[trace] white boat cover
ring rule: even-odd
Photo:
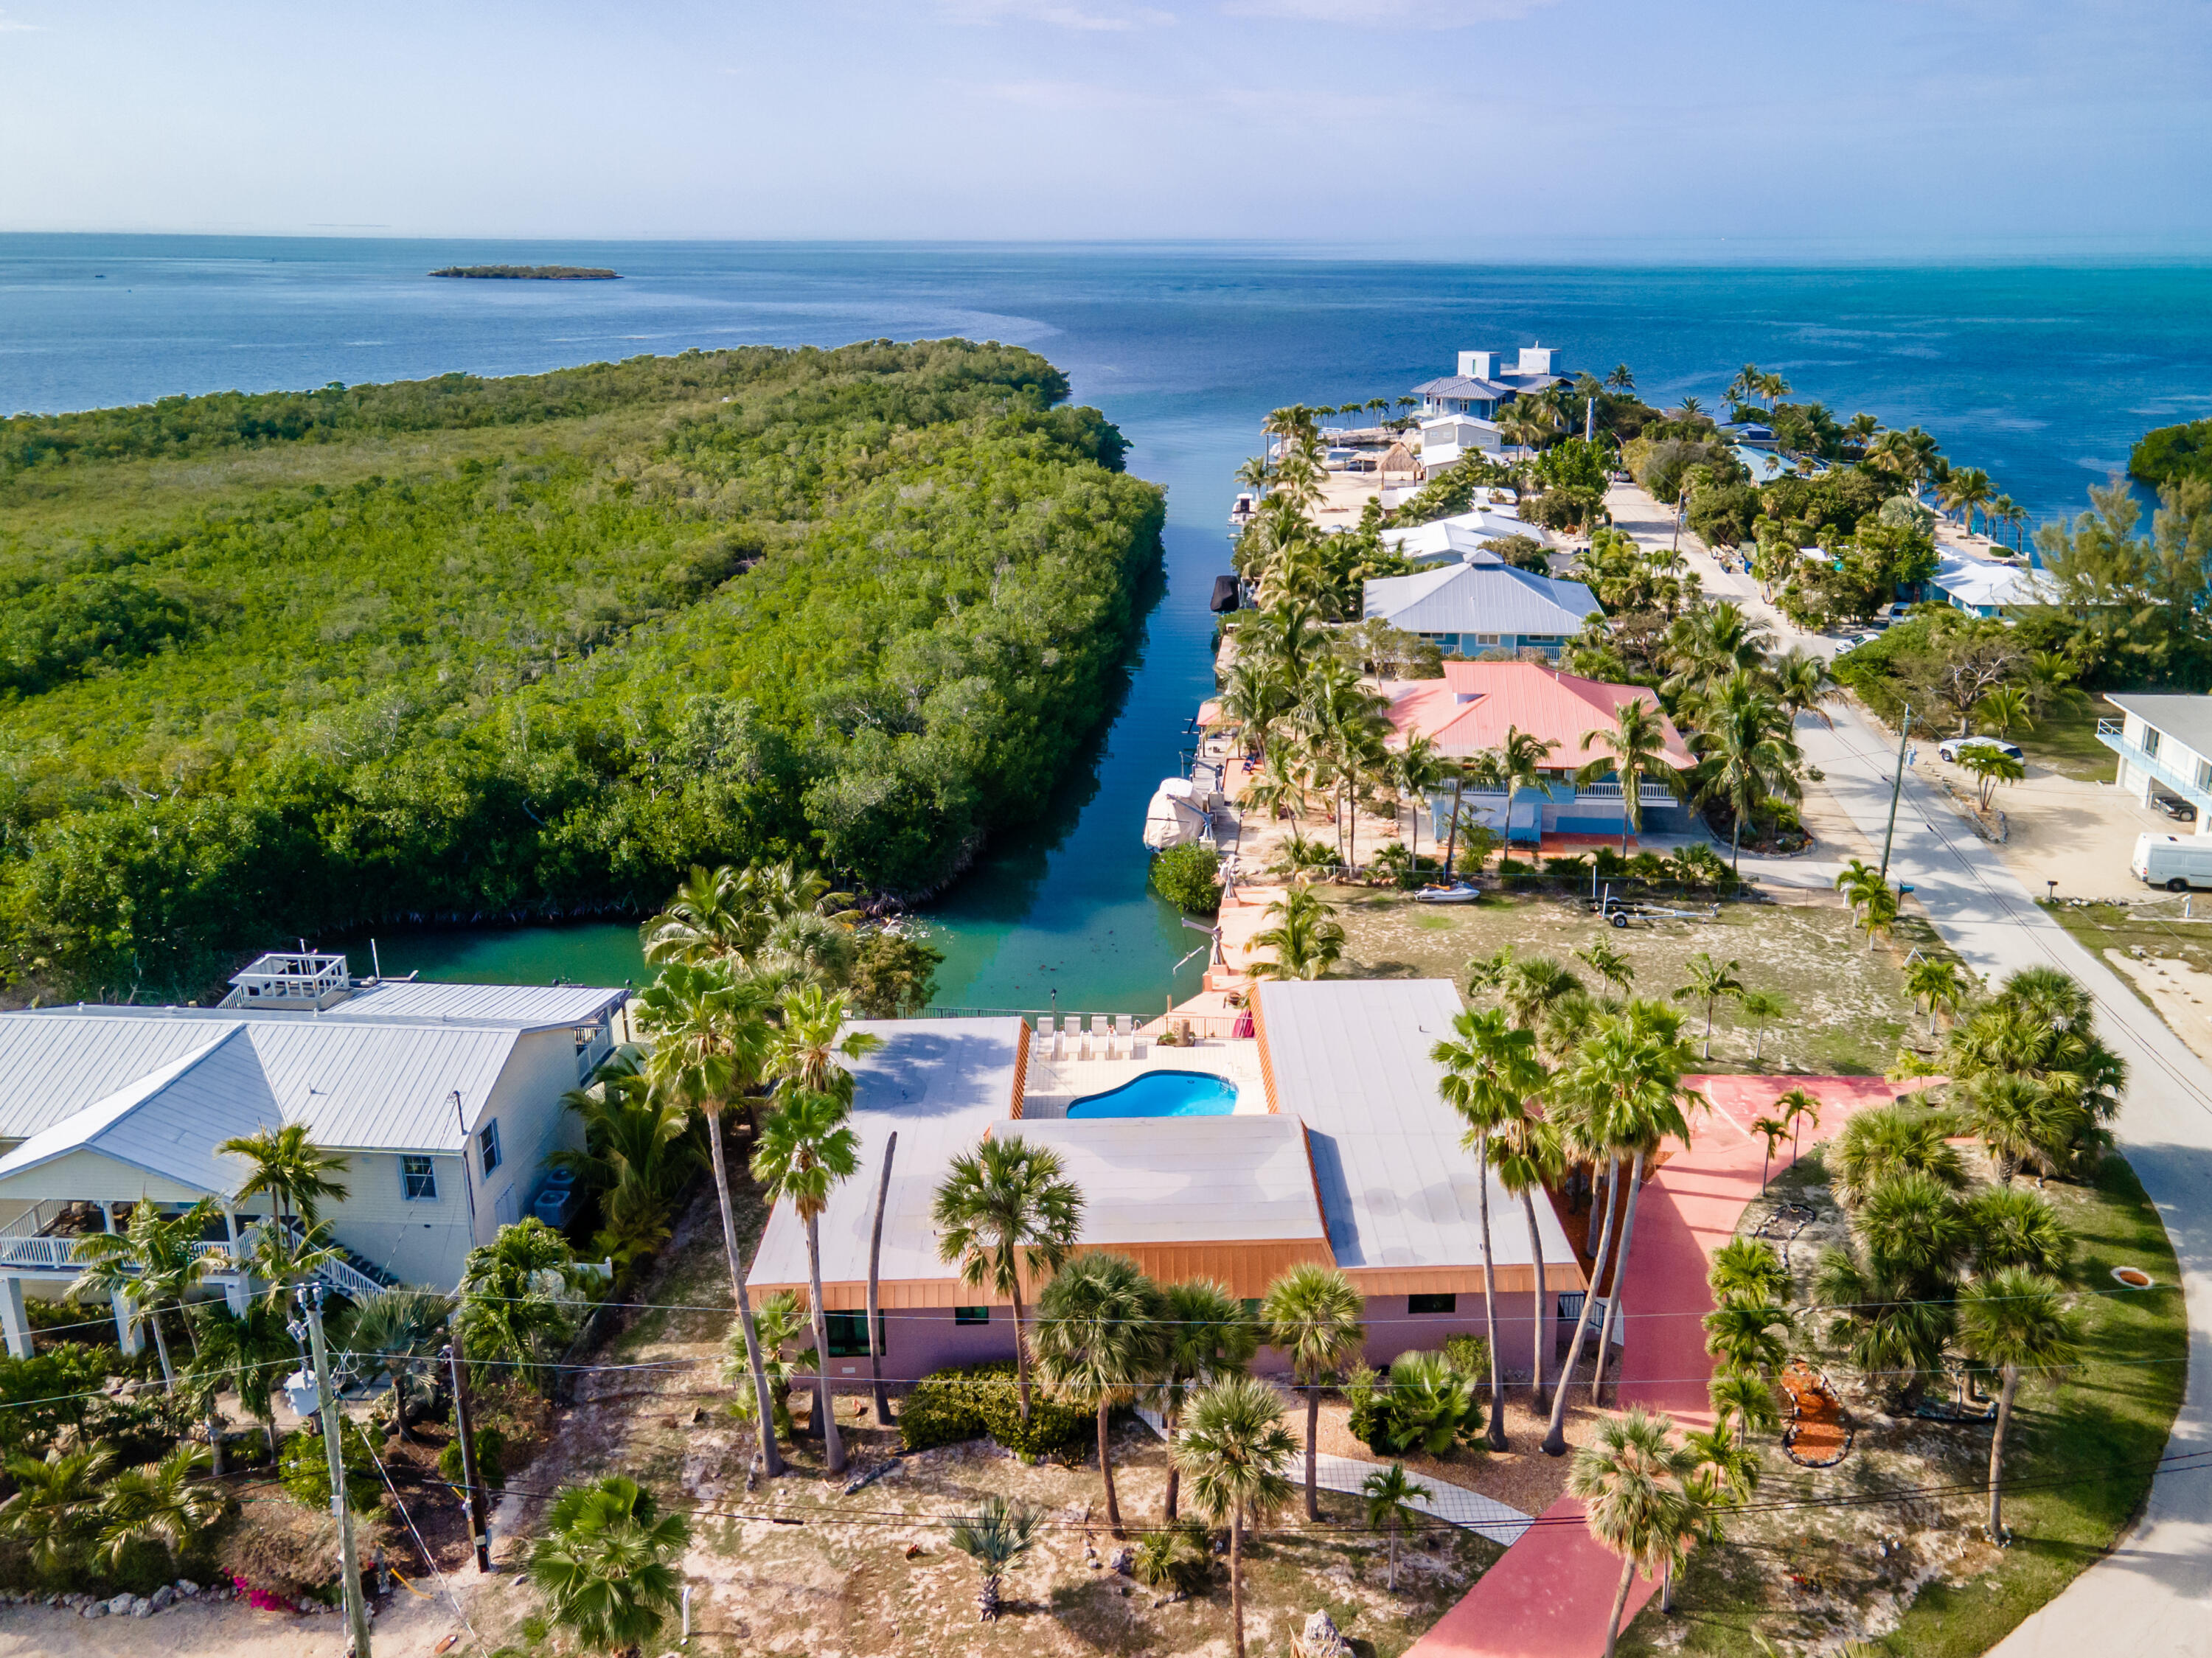
[[[1193,802],[1194,786],[1188,779],[1171,779],[1163,781],[1149,804],[1143,834],[1144,846],[1154,852],[1200,841],[1211,825],[1208,815]]]

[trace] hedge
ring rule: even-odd
[[[908,1452],[987,1436],[1020,1456],[1033,1459],[1080,1443],[1095,1428],[1094,1412],[1069,1403],[1032,1384],[1030,1422],[1025,1430],[1020,1420],[1018,1379],[1011,1360],[941,1370],[917,1382],[902,1403],[898,1418],[904,1446]]]

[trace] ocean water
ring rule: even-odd
[[[1132,440],[1129,469],[1169,488],[1165,581],[1091,762],[1067,781],[1043,820],[1003,835],[926,919],[947,960],[939,998],[948,1005],[1146,1011],[1196,987],[1202,940],[1147,891],[1138,829],[1152,788],[1181,769],[1185,722],[1210,688],[1210,580],[1226,568],[1231,476],[1271,407],[1390,397],[1453,367],[1456,350],[1549,343],[1569,370],[1630,364],[1648,401],[1697,394],[1710,406],[1744,361],[1783,373],[1797,397],[1931,431],[1957,463],[1981,465],[2039,521],[2075,512],[2147,428],[2212,413],[2212,266],[2074,267],[1456,265],[1223,246],[1081,246],[408,242],[387,240],[0,235],[0,410],[53,410],[136,402],[179,393],[416,378],[456,369],[496,375],[680,349],[969,335],[1029,346],[1052,359]],[[455,978],[620,980],[642,971],[629,928],[596,926],[379,938],[385,968]],[[625,273],[619,282],[437,282],[425,273],[447,263],[604,264]]]

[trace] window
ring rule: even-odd
[[[482,1172],[487,1177],[501,1165],[501,1156],[497,1121],[494,1119],[486,1121],[478,1134]]]
[[[1477,633],[1474,636],[1476,643],[1482,646],[1495,646],[1500,643],[1501,635],[1494,632],[1490,633]]]
[[[828,1312],[824,1315],[829,1355],[833,1357],[867,1356],[866,1319],[864,1312]],[[878,1347],[888,1347],[884,1341],[884,1315],[878,1313],[877,1327]]]
[[[2196,768],[2196,783],[2200,789],[2212,790],[2212,760],[2198,759]]]
[[[2145,726],[2143,732],[2142,747],[2146,756],[2158,756],[2162,734],[2159,730]]]
[[[953,1321],[957,1326],[976,1326],[988,1325],[990,1321],[990,1308],[987,1305],[978,1306],[956,1306],[953,1309]]]
[[[438,1195],[433,1161],[428,1156],[402,1156],[403,1196],[408,1200],[435,1200]]]
[[[1437,1294],[1414,1294],[1408,1297],[1408,1313],[1412,1315],[1437,1314],[1449,1314],[1455,1311],[1456,1296],[1452,1293]]]

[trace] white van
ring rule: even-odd
[[[2187,837],[2146,833],[2138,836],[2130,865],[2131,872],[2148,884],[2179,892],[2195,888],[2212,888],[2212,835]]]

